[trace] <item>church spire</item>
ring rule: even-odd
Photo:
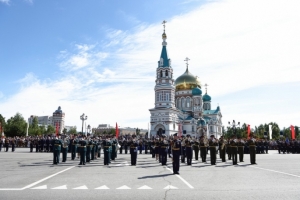
[[[162,49],[159,63],[159,67],[170,67],[170,58],[169,60],[166,47],[167,45],[167,41],[166,43],[167,36],[165,32],[165,28],[167,21],[164,20],[162,23],[163,25],[163,29],[162,40],[163,38],[162,47],[163,45]]]

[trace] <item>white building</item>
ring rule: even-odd
[[[52,121],[53,117],[51,116],[39,116],[31,115],[29,119],[28,117],[28,121],[30,125],[33,123],[33,120],[36,116],[38,120],[38,125],[41,126],[45,126],[52,125]]]
[[[173,70],[171,66],[171,59],[169,59],[167,52],[167,41],[166,43],[167,36],[164,29],[162,36],[163,41],[161,54],[156,71],[155,100],[155,107],[149,110],[151,115],[150,119],[151,129],[151,135],[163,134],[170,135],[177,133],[184,135],[188,134],[192,136],[209,135],[214,134],[218,139],[222,134],[222,114],[219,106],[214,110],[211,109],[211,98],[207,93],[207,84],[206,87],[206,93],[202,96],[201,83],[197,76],[195,76],[189,72],[188,65],[188,57],[186,60],[186,71],[174,81]]]

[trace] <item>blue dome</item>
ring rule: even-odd
[[[208,94],[207,96],[207,92],[203,97],[204,98],[202,98],[204,102],[211,101],[211,98]]]
[[[194,96],[203,94],[202,93],[202,91],[201,90],[198,86],[192,90],[192,95]]]

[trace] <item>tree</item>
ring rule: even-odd
[[[75,127],[71,127],[69,131],[67,132],[70,134],[76,134],[77,132],[77,130],[76,125]]]
[[[47,126],[46,134],[54,134],[55,132],[55,130],[54,126],[50,125]]]
[[[67,133],[67,129],[65,127],[63,130],[63,134],[66,134]]]
[[[34,136],[43,134],[42,131],[44,130],[40,129],[40,128],[38,124],[38,117],[35,116],[32,120],[32,122],[29,127],[28,130],[28,135],[30,135]]]
[[[5,126],[5,130],[4,130],[5,135],[9,137],[18,136],[25,136],[26,134],[27,124],[23,117],[20,113],[16,113],[16,115],[7,120],[7,124]]]

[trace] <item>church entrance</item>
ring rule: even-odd
[[[159,124],[160,125],[156,126],[155,131],[156,131],[156,135],[158,136],[162,136],[160,135],[165,134],[165,127],[163,125]]]

